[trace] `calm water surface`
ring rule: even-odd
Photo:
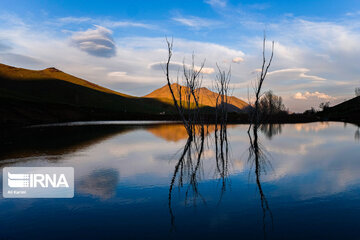
[[[103,124],[53,126],[33,128],[6,136],[0,150],[0,168],[12,166],[69,166],[75,168],[75,198],[68,199],[0,199],[0,239],[203,239],[360,239],[360,146],[358,125],[331,122],[327,123],[268,125],[259,128],[257,141],[261,155],[257,162],[251,152],[251,145],[254,139],[249,138],[247,125],[228,125],[228,158],[218,162],[212,125],[203,143],[193,143],[182,162],[178,162],[187,144],[186,130],[180,125],[164,124],[129,125]],[[196,158],[202,145],[201,159]]]

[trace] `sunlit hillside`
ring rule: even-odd
[[[31,70],[9,66],[8,65],[0,64],[0,71],[1,77],[13,80],[25,81],[42,80],[46,81],[47,80],[61,80],[78,85],[82,86],[99,91],[127,97],[132,97],[132,96],[120,93],[98,85],[82,79],[63,72],[53,67],[42,70],[37,71],[35,70]]]
[[[199,96],[199,102],[201,106],[205,106],[214,107],[216,106],[216,99],[218,96],[218,94],[209,90],[209,89],[203,87],[196,90],[196,95]],[[143,97],[149,98],[153,98],[158,99],[163,102],[172,103],[173,101],[170,91],[167,85],[164,86]],[[238,98],[232,96],[228,98],[228,111],[238,111],[248,106],[249,104]],[[188,88],[175,83],[171,85],[171,86],[177,100],[179,101],[180,97],[180,86],[181,88],[181,95],[182,101],[184,101],[184,97],[188,91]],[[194,99],[193,98],[189,99],[192,106],[194,103]]]
[[[156,116],[164,112],[169,113],[173,112],[173,106],[154,99],[135,97],[120,93],[100,86],[65,73],[59,70],[53,68],[37,71],[18,68],[0,64],[0,97],[2,106],[0,111],[1,115],[0,121],[4,123],[19,122],[51,122],[80,120],[103,119],[110,119],[149,118],[149,115]]]

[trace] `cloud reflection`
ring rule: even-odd
[[[76,188],[77,192],[85,194],[89,194],[93,196],[99,197],[103,199],[108,199],[114,196],[116,189],[120,176],[119,172],[115,169],[98,169],[100,170],[95,170],[88,175],[81,178],[76,184]]]
[[[29,164],[39,166],[74,166],[77,180],[86,179],[99,169],[111,169],[121,174],[122,183],[131,186],[167,186],[176,162],[186,141],[180,134],[172,139],[172,135],[180,131],[178,127],[173,127],[175,131],[162,130],[170,126],[156,126],[128,129],[109,129],[102,131],[96,128],[87,128],[82,131],[80,126],[69,129],[63,128],[64,137],[59,132],[47,130],[36,138],[44,140],[31,143],[31,151],[28,139],[23,136],[24,144],[18,143],[15,150],[11,150],[11,155],[3,156],[2,164],[10,166]],[[332,122],[328,124],[319,123],[301,124],[286,124],[281,126],[281,133],[269,139],[265,133],[259,131],[259,137],[269,153],[273,171],[262,177],[262,181],[277,186],[272,194],[279,195],[289,194],[300,199],[339,193],[360,182],[359,172],[360,168],[358,143],[354,141],[354,131],[358,135],[358,127],[350,124],[344,128],[342,123]],[[230,179],[238,176],[246,178],[249,171],[245,155],[249,142],[247,134],[247,125],[235,125],[228,129],[228,140],[231,145],[230,153],[232,157],[229,163],[228,175]],[[214,174],[216,168],[215,153],[208,146],[209,142],[205,142],[205,148],[203,153],[201,181],[217,180],[218,176]],[[80,136],[68,143],[69,136]],[[209,139],[213,139],[213,132],[209,131]],[[20,157],[26,152],[25,158]],[[87,189],[85,184],[82,189]],[[163,135],[162,131],[168,135]]]

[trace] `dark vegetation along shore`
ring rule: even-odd
[[[97,85],[82,79],[72,76],[54,68],[49,68],[38,71],[23,69],[0,64],[0,126],[4,127],[13,126],[22,126],[49,123],[80,121],[109,120],[181,120],[174,106],[169,89],[166,85],[143,97],[136,97],[120,93]],[[360,122],[360,96],[333,107],[327,108],[323,111],[303,114],[288,114],[285,110],[269,114],[261,121],[272,123],[290,123],[329,120],[355,122]],[[228,112],[227,121],[231,123],[249,123],[250,119],[249,114],[252,108],[249,104],[235,97],[229,97],[225,108]],[[206,121],[213,122],[216,111],[216,106],[215,102],[218,94],[202,87],[196,90],[200,100],[200,108]],[[194,103],[191,103],[185,113],[192,114]],[[174,83],[171,88],[180,88],[178,84]],[[187,91],[185,87],[180,91]]]
[[[317,113],[318,117],[321,119],[331,121],[339,121],[356,123],[360,123],[360,96],[358,96],[352,99],[351,99],[332,107],[325,107],[322,112]]]

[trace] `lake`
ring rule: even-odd
[[[187,142],[186,130],[179,124],[141,123],[137,124],[101,123],[87,123],[27,128],[5,136],[0,151],[0,168],[20,166],[75,167],[75,197],[67,199],[0,199],[0,239],[64,239],[68,238],[89,239],[265,239],[359,239],[360,227],[360,155],[359,126],[336,122],[323,122],[303,124],[266,125],[259,127],[257,138],[247,133],[249,125],[228,125],[227,130],[227,145],[215,145],[214,126],[208,127],[204,141]],[[258,147],[258,157],[251,147],[255,140]]]

